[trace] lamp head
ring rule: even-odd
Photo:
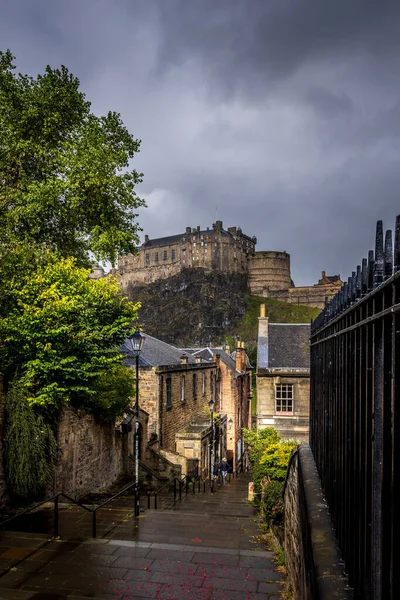
[[[215,407],[215,403],[213,399],[209,399],[211,400],[208,402],[209,407],[211,412],[214,412]]]
[[[133,334],[132,334],[127,338],[130,349],[135,356],[138,356],[142,350],[145,337],[139,330],[138,326]]]

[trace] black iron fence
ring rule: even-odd
[[[393,251],[391,231],[387,231],[384,241],[382,221],[377,222],[375,251],[370,251],[336,296],[330,301],[312,325],[311,336],[311,397],[310,442],[331,516],[338,544],[355,598],[366,600],[393,600],[400,597],[399,574],[400,566],[397,536],[399,531],[400,433],[400,396],[399,392],[400,366],[400,215],[396,220],[395,238]]]

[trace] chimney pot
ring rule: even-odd
[[[266,307],[265,304],[260,304],[260,318],[265,318],[266,314],[266,309],[265,311]]]
[[[186,234],[190,234],[191,232],[191,227],[186,227]]]
[[[149,240],[149,237],[146,233],[145,238],[145,242],[146,244]]]

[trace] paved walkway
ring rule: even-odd
[[[177,503],[175,509],[146,511],[136,520],[127,517],[117,522],[106,538],[94,540],[77,538],[49,541],[37,534],[18,535],[6,534],[0,538],[0,567],[5,569],[0,577],[0,600],[51,600],[93,598],[108,600],[132,600],[150,598],[178,600],[258,600],[279,598],[282,590],[280,573],[275,572],[271,553],[265,550],[252,506],[246,501],[248,478],[243,476],[219,489],[215,494],[189,495],[184,501]],[[22,561],[9,571],[15,561]]]

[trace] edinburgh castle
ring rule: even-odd
[[[145,241],[138,251],[138,255],[127,255],[120,258],[118,268],[118,274],[121,286],[126,289],[128,285],[142,285],[171,277],[188,268],[199,268],[209,271],[217,271],[225,273],[241,273],[247,275],[250,294],[273,298],[291,303],[322,308],[326,298],[332,297],[342,285],[339,275],[326,276],[324,271],[320,280],[314,286],[295,287],[291,278],[290,265],[290,256],[287,252],[271,251],[255,251],[257,239],[244,234],[240,228],[230,227],[225,231],[222,221],[217,221],[211,228],[202,230],[199,226],[195,228],[187,227],[184,233],[151,240],[146,234]]]

